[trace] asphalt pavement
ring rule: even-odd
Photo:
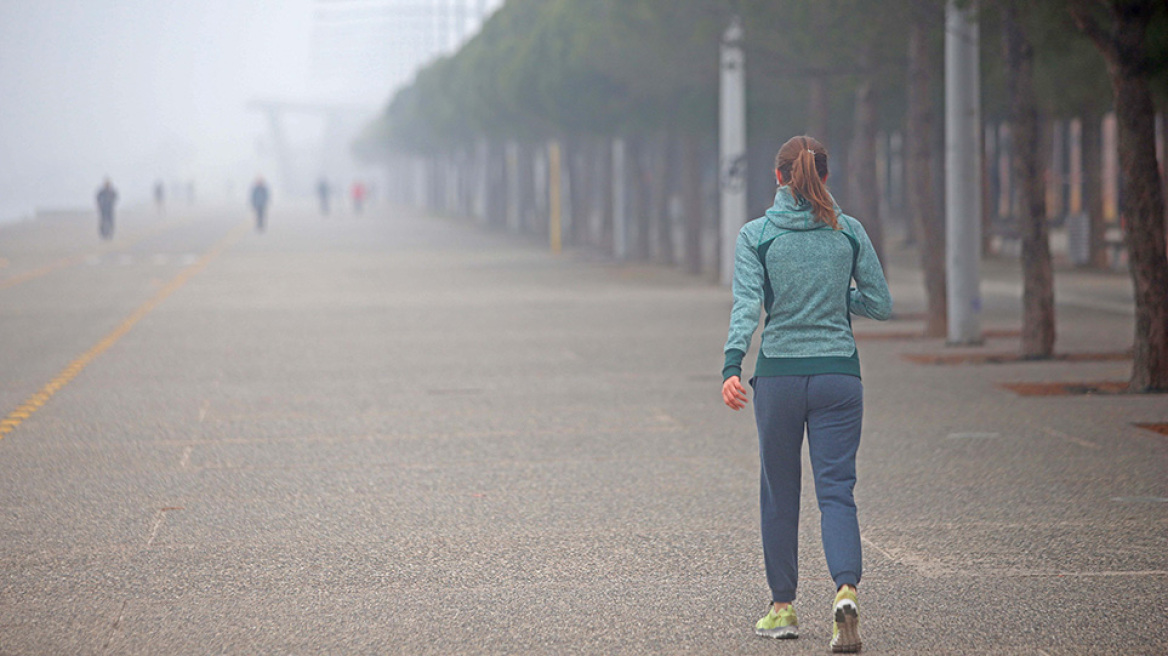
[[[275,206],[263,235],[251,228],[245,208],[123,212],[114,241],[99,243],[92,215],[66,212],[0,228],[0,418],[0,615],[0,654],[827,654],[833,591],[822,555],[809,463],[804,467],[799,640],[771,642],[752,633],[768,602],[758,528],[757,446],[752,413],[730,411],[720,403],[720,368],[730,301],[729,290],[663,267],[618,263],[571,251],[556,257],[536,239],[491,232],[469,222],[380,207],[362,216],[316,216],[308,208]],[[1020,289],[1015,262],[985,264],[985,345],[959,348],[920,338],[923,292],[911,251],[894,247],[889,269],[897,316],[892,322],[856,321],[867,397],[857,491],[866,562],[859,596],[866,654],[1168,654],[1163,586],[1168,582],[1168,438],[1134,424],[1168,422],[1168,396],[1019,396],[1002,383],[1122,381],[1129,375],[1133,324],[1130,283],[1123,274],[1059,271],[1059,352],[1109,354],[1109,358],[992,364],[919,364],[903,356],[1016,353]]]

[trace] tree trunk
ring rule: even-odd
[[[537,235],[546,236],[546,229],[547,225],[546,216],[543,212],[543,201],[546,197],[546,188],[542,188],[540,178],[537,174],[537,166],[540,162],[540,151],[544,145],[542,141],[526,143],[524,149],[527,215],[527,229],[532,233]]]
[[[1033,360],[1052,357],[1055,338],[1055,318],[1052,265],[1046,215],[1045,188],[1041,152],[1041,132],[1033,79],[1033,48],[1019,20],[1017,0],[1010,0],[1003,5],[1003,43],[1005,52],[1006,72],[1015,155],[1013,172],[1021,193],[1021,213],[1019,218],[1022,246],[1023,294],[1022,355]]]
[[[673,265],[675,261],[672,220],[670,204],[670,193],[677,168],[676,163],[673,133],[669,131],[661,135],[655,156],[656,164],[653,185],[653,208],[657,244],[656,259],[659,264]]]
[[[1105,269],[1108,265],[1108,257],[1106,247],[1106,223],[1104,219],[1102,183],[1102,117],[1092,112],[1087,112],[1081,118],[1081,146],[1082,211],[1087,213],[1089,225],[1089,249],[1091,266],[1100,269]]]
[[[609,255],[615,255],[614,213],[615,209],[614,199],[615,175],[613,163],[613,139],[606,137],[599,140],[598,145],[598,153],[600,169],[601,204],[600,239],[600,245],[603,252]]]
[[[494,140],[488,140],[486,148],[484,172],[485,182],[484,200],[486,213],[485,223],[493,228],[501,224],[505,218],[505,159],[503,155],[502,143]]]
[[[685,188],[683,194],[683,203],[685,210],[685,271],[692,274],[699,274],[702,269],[701,235],[702,237],[703,199],[701,191],[701,163],[698,136],[694,134],[687,134],[683,139],[683,177]]]
[[[982,156],[982,167],[981,190],[982,194],[981,219],[981,226],[982,258],[994,254],[993,243],[993,230],[994,196],[991,181],[996,159],[996,148],[986,148],[996,145],[996,130],[991,131],[984,123],[980,132],[980,145]]]
[[[901,173],[900,184],[899,210],[904,223],[904,235],[903,246],[913,246],[918,244],[917,223],[914,218],[911,200],[911,169],[909,148],[910,144],[908,135],[910,131],[907,127],[909,108],[906,107],[906,113],[900,134],[899,164]]]
[[[1135,295],[1136,313],[1133,366],[1129,389],[1133,392],[1168,391],[1168,256],[1165,236],[1164,197],[1155,150],[1155,109],[1148,78],[1150,67],[1145,38],[1149,24],[1156,11],[1156,1],[1122,2],[1114,0],[1106,4],[1112,24],[1105,30],[1096,19],[1089,5],[1071,4],[1071,12],[1080,28],[1105,56],[1115,96],[1123,202],[1121,220]]]
[[[826,144],[828,138],[827,134],[828,128],[827,124],[829,111],[825,76],[813,74],[809,81],[808,96],[808,106],[807,129],[806,134],[815,138]]]
[[[1159,147],[1158,162],[1160,166],[1161,178],[1161,190],[1162,196],[1168,193],[1168,114],[1162,113],[1158,114],[1159,130]],[[1168,222],[1168,199],[1165,199],[1165,221]]]
[[[596,182],[595,145],[593,139],[589,137],[581,138],[580,152],[581,156],[581,194],[582,212],[578,233],[581,245],[591,247],[595,246],[595,234]]]
[[[1129,70],[1113,70],[1113,80],[1116,96],[1120,162],[1123,173],[1123,215],[1124,234],[1135,291],[1136,319],[1133,372],[1129,387],[1132,392],[1168,391],[1168,256],[1166,248],[1163,192],[1155,152],[1154,105],[1147,80],[1135,75]]]
[[[650,256],[650,233],[651,223],[650,219],[651,207],[649,190],[651,186],[651,173],[646,161],[645,140],[641,135],[628,138],[628,158],[631,184],[628,191],[633,195],[633,214],[630,218],[633,224],[631,232],[633,239],[630,251],[633,261],[646,262]]]
[[[584,138],[581,144],[582,166],[582,195],[583,211],[579,227],[579,232],[581,244],[594,248],[596,244],[597,202],[597,185],[598,181],[594,138]]]
[[[853,208],[851,212],[844,211],[860,220],[872,242],[881,263],[885,266],[884,233],[880,215],[880,194],[876,172],[879,95],[871,78],[866,78],[858,86],[855,93],[855,112],[854,143],[849,175],[851,190],[850,198]]]
[[[934,26],[925,12],[928,2],[919,2],[909,33],[908,74],[908,123],[906,133],[906,169],[908,205],[914,223],[924,278],[927,302],[926,319],[926,335],[930,337],[945,337],[947,333],[947,299],[946,286],[945,235],[933,187],[933,156],[931,145],[934,129],[934,111],[932,97],[932,68],[939,55],[929,47],[929,30]]]
[[[566,165],[566,174],[568,178],[568,195],[567,202],[570,208],[569,214],[571,218],[564,231],[564,240],[566,245],[579,245],[581,241],[581,226],[586,219],[584,196],[586,189],[583,178],[585,168],[581,155],[581,138],[573,136],[564,138],[564,149],[563,158]]]
[[[516,195],[517,223],[520,233],[525,233],[531,231],[530,217],[531,213],[530,202],[531,198],[530,189],[532,185],[532,166],[530,158],[530,147],[525,141],[517,142],[516,152],[517,174]]]

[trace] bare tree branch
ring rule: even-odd
[[[1093,12],[1092,5],[1101,5],[1108,9],[1110,9],[1103,0],[1069,0],[1068,9],[1074,21],[1079,28],[1096,46],[1111,65],[1119,64],[1119,53],[1114,36],[1100,24]]]

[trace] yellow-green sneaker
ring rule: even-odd
[[[776,613],[772,604],[767,614],[756,623],[756,634],[762,636],[778,639],[793,639],[798,637],[798,621],[793,606],[789,605]]]
[[[858,608],[855,591],[847,587],[842,587],[837,594],[833,606],[834,617],[831,647],[833,653],[856,653],[860,651],[862,646],[859,627]]]

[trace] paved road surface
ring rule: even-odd
[[[771,654],[826,653],[832,592],[822,555],[810,475],[805,477],[799,641],[778,643],[754,637],[751,627],[767,603],[758,536],[756,447],[752,416],[720,406],[719,372],[729,300],[727,291],[669,270],[611,264],[578,254],[554,258],[530,241],[485,232],[467,223],[383,211],[363,219],[276,209],[267,234],[255,234],[237,210],[123,218],[116,241],[98,245],[92,218],[69,215],[0,228],[0,411],[14,427],[0,441],[0,654],[616,653]],[[1168,438],[1133,426],[1132,422],[1168,422],[1165,397],[1018,397],[998,382],[1123,380],[1128,361],[926,366],[905,361],[904,353],[954,353],[938,341],[873,338],[920,330],[912,320],[860,324],[868,412],[857,487],[867,560],[861,599],[867,654],[1165,654],[1164,584],[1168,583]],[[1066,351],[1121,351],[1131,345],[1130,291],[1123,276],[1060,274],[1060,347]],[[1011,265],[987,265],[987,327],[1017,327],[1017,284]],[[894,263],[891,279],[902,317],[922,310],[918,273]],[[1018,339],[1004,337],[967,352],[1014,351]]]

